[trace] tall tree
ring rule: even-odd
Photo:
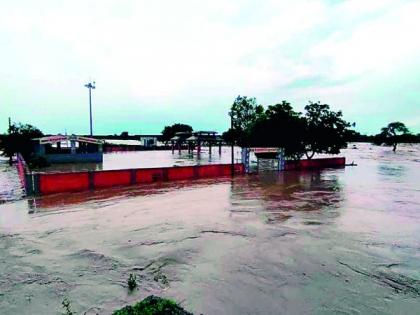
[[[314,103],[310,101],[310,105],[305,106],[305,118],[306,122],[305,139],[306,155],[309,160],[317,153],[334,154],[340,153],[340,149],[347,147],[347,140],[351,124],[345,121],[342,117],[342,111],[335,112],[331,110],[328,104],[322,104],[319,102]]]
[[[43,136],[43,133],[37,128],[29,124],[14,123],[10,126],[8,134],[4,137],[2,142],[0,144],[0,149],[3,155],[9,157],[9,163],[13,155],[20,152],[27,162],[33,152],[33,144],[31,143],[31,139],[41,137]]]
[[[411,134],[410,133],[408,129],[403,122],[391,122],[385,127],[381,128],[381,133],[376,136],[375,139],[375,143],[378,144],[392,145],[393,147],[393,151],[395,152],[397,148],[397,144],[403,142],[404,138]]]
[[[172,138],[174,137],[177,132],[191,132],[194,130],[193,129],[190,125],[178,123],[177,123],[170,126],[165,126],[165,127],[161,133],[162,133],[162,141],[168,141]]]
[[[280,104],[270,105],[263,115],[252,125],[249,138],[249,142],[251,146],[276,147],[283,148],[285,151],[285,156],[294,159],[300,159],[306,150],[303,141],[305,126],[305,120],[301,117],[301,113],[295,112],[289,103],[283,100]]]
[[[230,132],[230,134],[235,136],[237,143],[241,145],[246,145],[252,126],[256,123],[258,119],[262,118],[264,114],[264,110],[263,106],[258,104],[255,98],[244,96],[238,96],[235,100],[231,107],[229,114],[232,120],[233,127],[233,131]]]

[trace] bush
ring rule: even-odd
[[[127,281],[128,287],[130,291],[134,290],[137,286],[137,276],[132,274],[130,274],[128,279]]]
[[[113,315],[194,315],[186,311],[175,302],[171,300],[165,299],[158,297],[152,295],[139,302],[132,306],[126,306],[123,308],[114,312]]]

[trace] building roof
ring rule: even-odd
[[[87,143],[96,144],[102,144],[105,142],[104,141],[88,137],[72,135],[62,135],[57,135],[49,136],[32,139],[37,141],[41,144],[50,144],[57,143],[63,141],[74,141]]]
[[[105,143],[107,144],[116,145],[133,146],[142,146],[143,144],[141,141],[137,140],[131,140],[113,139],[104,139]]]

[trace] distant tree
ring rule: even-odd
[[[173,137],[174,137],[177,132],[191,132],[194,130],[193,129],[190,125],[178,123],[177,123],[170,126],[165,126],[165,127],[161,133],[162,133],[162,141],[168,141]]]
[[[120,137],[122,137],[124,139],[128,139],[129,133],[127,131],[123,131],[122,133],[121,131]]]
[[[310,102],[310,104],[305,107],[305,116],[306,124],[305,137],[304,141],[306,150],[305,154],[309,160],[317,153],[334,154],[338,154],[342,148],[347,147],[347,140],[351,124],[342,119],[342,111],[335,112],[330,109],[329,105],[318,102],[316,103]]]
[[[9,129],[8,133],[0,144],[0,149],[3,155],[9,157],[9,161],[11,164],[11,160],[14,154],[21,153],[24,158],[28,161],[30,157],[33,152],[33,144],[31,143],[31,139],[41,137],[43,136],[43,133],[37,128],[29,124],[23,124],[20,123],[16,124],[12,124]]]
[[[255,98],[250,98],[246,96],[238,96],[235,100],[231,107],[229,114],[231,117],[233,125],[233,131],[230,133],[235,137],[234,141],[241,145],[246,145],[246,142],[252,127],[256,122],[264,116],[264,110],[263,106],[258,104]]]
[[[407,139],[409,137],[410,133],[408,129],[403,122],[393,122],[382,128],[380,133],[375,136],[374,144],[383,144],[393,146],[393,151],[395,152],[397,148],[397,143],[408,142]]]
[[[349,130],[349,131],[346,138],[347,142],[372,142],[374,138],[374,136],[363,134],[354,130]]]

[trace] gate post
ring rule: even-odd
[[[278,162],[278,171],[283,171],[285,167],[284,150],[285,149],[279,149],[277,156]]]
[[[244,166],[245,173],[247,174],[249,173],[250,165],[250,149],[246,147],[242,147],[241,150],[241,161]]]

